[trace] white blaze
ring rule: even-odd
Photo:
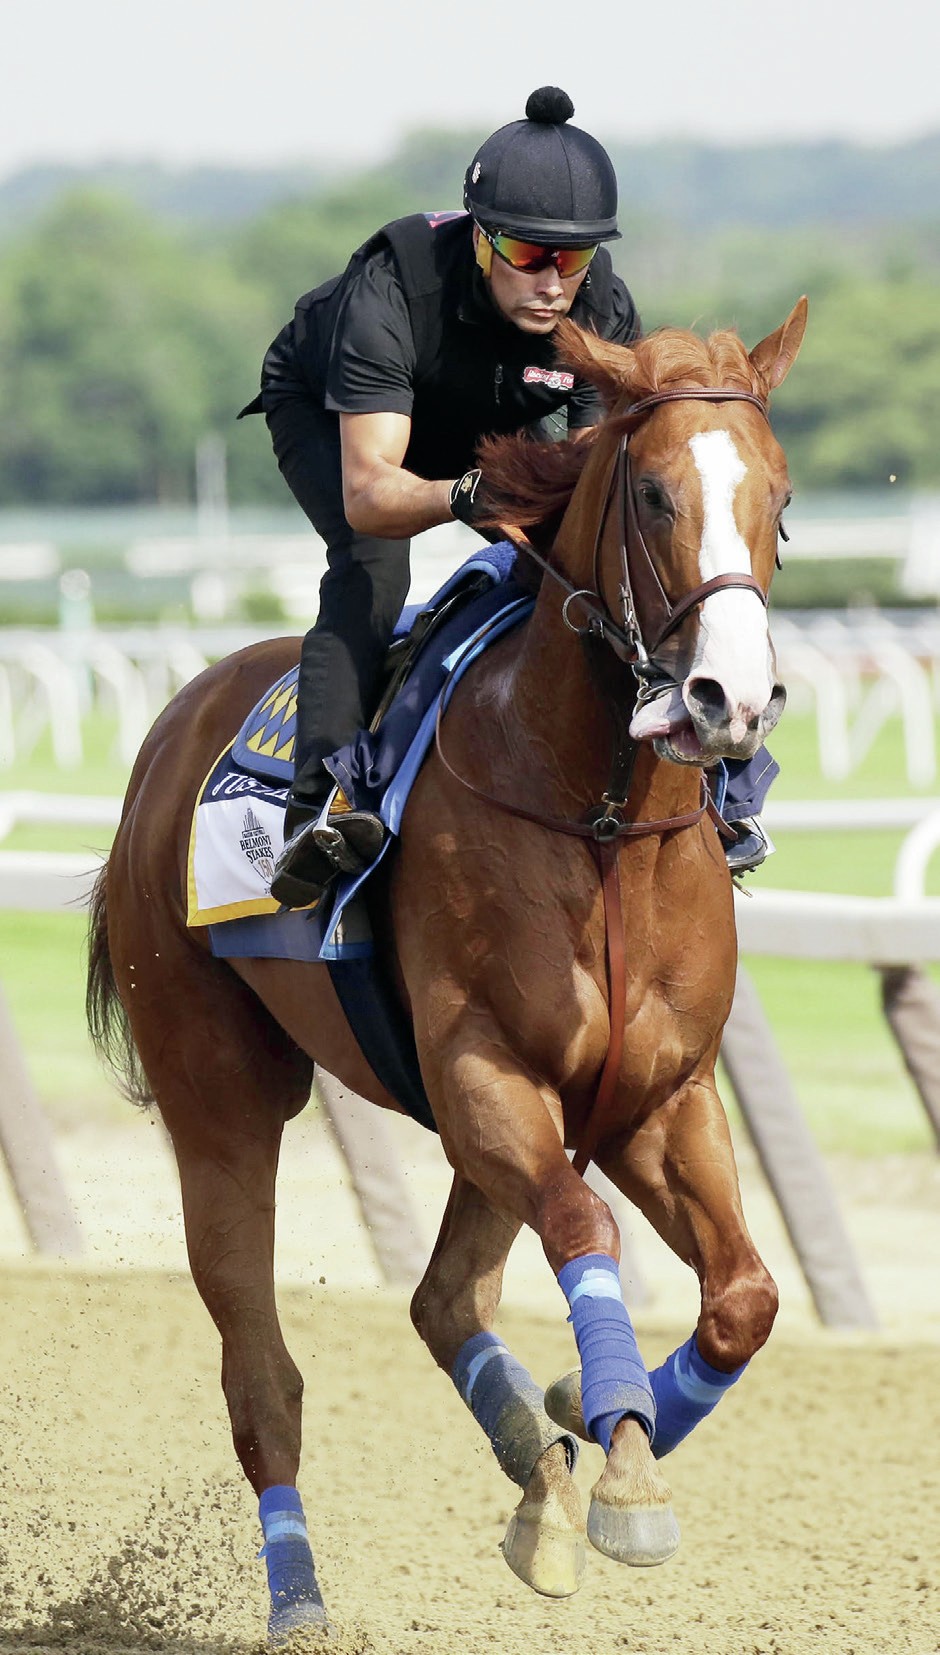
[[[766,611],[754,592],[734,587],[710,595],[702,605],[699,635],[691,676],[713,678],[724,690],[735,737],[744,732],[733,727],[766,707],[774,686]],[[718,429],[694,434],[688,441],[702,483],[703,521],[699,561],[702,582],[724,573],[751,573],[751,555],[734,518],[735,493],[747,470],[727,429]]]

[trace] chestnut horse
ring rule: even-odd
[[[637,1565],[663,1561],[679,1538],[659,1460],[705,1414],[770,1334],[777,1293],[744,1224],[731,1142],[713,1074],[737,966],[731,883],[715,824],[703,808],[703,767],[753,754],[782,707],[765,609],[788,487],[785,459],[767,420],[767,398],[792,366],[806,326],[804,301],[748,355],[737,334],[664,330],[626,349],[560,324],[560,355],[604,393],[609,417],[583,440],[551,446],[511,437],[487,444],[482,461],[497,521],[544,569],[529,621],[499,639],[462,678],[408,804],[397,851],[375,882],[375,931],[412,1022],[425,1087],[454,1179],[438,1240],[411,1307],[415,1327],[489,1435],[500,1464],[524,1491],[502,1547],[510,1567],[536,1590],[559,1597],[578,1589],[585,1563],[585,1525],[571,1471],[575,1433],[603,1444],[607,1463],[593,1490],[586,1537],[609,1556]],[[222,1380],[237,1455],[260,1504],[272,1599],[271,1639],[325,1621],[298,1494],[302,1379],[281,1338],[273,1280],[275,1181],[283,1124],[306,1104],[314,1062],[379,1107],[396,1108],[356,1046],[324,965],[275,959],[218,960],[185,921],[187,844],[200,783],[253,705],[298,656],[296,639],[250,647],[210,668],[175,697],[147,737],[132,774],[121,823],[93,899],[88,996],[91,1033],[139,1100],[155,1099],[175,1146],[192,1276],[223,1340]],[[619,1235],[609,1208],[579,1176],[591,1157],[699,1277],[702,1306],[693,1338],[649,1379],[618,1286]],[[583,1372],[542,1392],[492,1332],[507,1254],[522,1224],[533,1228],[569,1303]]]

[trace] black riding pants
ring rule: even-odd
[[[320,616],[303,641],[299,674],[295,777],[290,794],[287,830],[292,832],[302,815],[321,806],[333,784],[322,762],[369,722],[385,656],[410,585],[409,540],[383,539],[354,531],[346,520],[343,503],[339,417],[296,399],[288,399],[268,408],[266,415],[278,464],[291,491],[326,545],[328,569],[320,585]]]

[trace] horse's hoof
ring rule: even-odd
[[[581,1394],[581,1372],[577,1369],[562,1376],[550,1385],[544,1395],[545,1411],[555,1424],[586,1442],[591,1440],[588,1436],[583,1416]]]
[[[530,1507],[524,1513],[516,1512],[510,1520],[501,1548],[505,1560],[512,1571],[528,1586],[542,1595],[554,1598],[563,1598],[576,1594],[583,1581],[586,1564],[586,1547],[583,1533],[569,1527],[555,1527],[545,1519],[544,1507]]]
[[[333,1628],[323,1604],[308,1599],[271,1610],[268,1621],[267,1646],[270,1650],[284,1650],[296,1646],[299,1655],[302,1650],[315,1647],[322,1640],[332,1636]]]
[[[642,1505],[622,1506],[606,1504],[595,1497],[591,1500],[587,1525],[587,1536],[594,1548],[614,1560],[635,1567],[655,1566],[663,1563],[676,1553],[680,1540],[680,1529],[671,1505]]]

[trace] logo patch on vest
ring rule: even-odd
[[[572,373],[555,369],[546,369],[536,366],[528,366],[524,369],[523,376],[524,383],[528,384],[539,383],[552,390],[571,390],[576,382]]]

